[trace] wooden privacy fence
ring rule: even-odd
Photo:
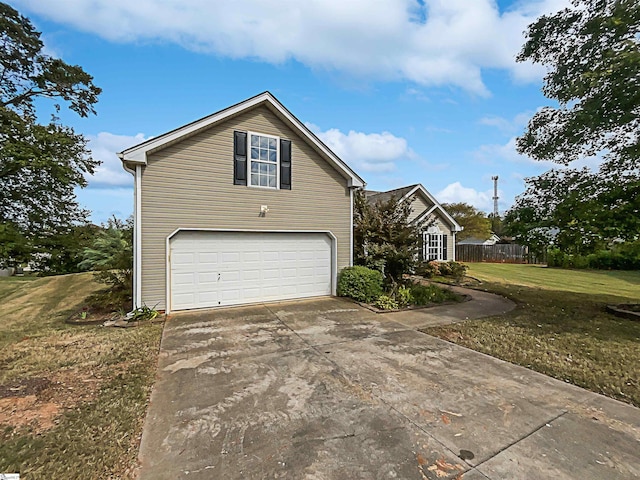
[[[543,263],[542,259],[529,254],[528,247],[515,244],[496,244],[494,245],[456,245],[456,260],[463,262],[478,262],[501,263]]]

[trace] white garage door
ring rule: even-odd
[[[331,267],[332,263],[331,240],[328,235],[315,233],[262,233],[184,231],[179,233],[170,241],[171,293],[171,310],[177,310],[241,304],[247,303],[318,296],[331,294]]]

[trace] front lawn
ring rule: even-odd
[[[77,274],[43,278],[0,278],[0,472],[20,472],[21,479],[78,478],[133,478],[140,436],[150,390],[153,383],[162,325],[156,324],[124,329],[106,328],[99,326],[77,326],[65,324],[65,319],[82,305],[84,299],[102,287],[93,281],[92,274]]]
[[[602,271],[553,269],[535,265],[521,265],[480,263],[471,265],[468,274],[482,281],[478,288],[503,295],[515,301],[518,305],[516,309],[504,315],[439,327],[427,328],[424,332],[535,370],[557,378],[635,405],[640,407],[640,322],[615,317],[604,310],[605,305],[611,303],[640,302],[640,271]]]

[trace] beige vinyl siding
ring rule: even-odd
[[[166,309],[166,238],[178,228],[242,229],[255,230],[298,230],[331,231],[337,238],[337,257],[338,269],[348,266],[350,261],[350,197],[346,179],[342,176],[307,143],[265,106],[260,106],[211,127],[197,134],[149,155],[148,165],[142,171],[142,220],[141,224],[142,252],[142,302],[160,309]],[[279,190],[233,185],[233,134],[234,130],[257,132],[281,137],[292,141],[292,190]],[[268,205],[269,211],[264,218],[259,216],[261,205]]]
[[[408,218],[409,222],[413,221],[427,210],[432,207],[432,204],[423,198],[421,194],[413,194],[414,201],[412,203],[412,211]]]

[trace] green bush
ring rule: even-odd
[[[383,294],[375,301],[374,306],[382,310],[393,310],[399,308],[399,304],[395,299],[388,295]]]
[[[550,249],[548,252],[548,258],[547,265],[551,267],[584,269],[585,268],[611,270],[636,270],[640,269],[640,241],[627,242],[612,246],[610,250],[601,250],[585,256],[567,254],[557,249]]]
[[[338,282],[337,291],[338,295],[348,297],[361,302],[370,303],[376,301],[382,294],[383,277],[381,272],[361,266],[345,267],[341,272]]]
[[[460,299],[459,295],[456,294],[450,290],[433,285],[414,284],[411,288],[411,293],[413,297],[415,305],[422,306],[434,303],[441,303],[447,301],[456,301]]]
[[[412,293],[411,288],[404,286],[400,286],[397,291],[395,298],[399,306],[403,308],[415,303]]]
[[[451,261],[448,262],[451,273],[451,275],[457,283],[460,283],[463,279],[468,269],[467,265],[460,262]]]
[[[440,275],[446,277],[450,277],[452,274],[452,270],[450,262],[441,262],[438,264],[439,272],[440,270]]]

